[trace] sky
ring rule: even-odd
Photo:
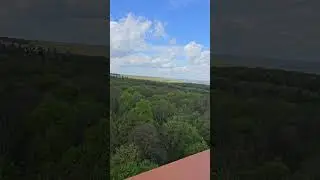
[[[108,27],[103,18],[108,15],[108,1],[89,0],[10,0],[8,1],[2,1],[0,7],[0,36],[5,36],[29,39],[43,40],[61,42],[67,42],[100,45],[108,45]]]
[[[320,12],[317,7],[320,7],[320,0],[263,0],[259,1],[255,0],[247,0],[243,1],[235,0],[222,0],[220,1],[213,1],[212,16],[211,20],[213,24],[213,32],[212,36],[213,40],[212,49],[212,53],[216,53],[248,56],[269,57],[287,60],[316,61],[320,63],[320,53],[319,49],[320,45]]]
[[[161,77],[168,78],[206,81],[210,81],[210,9],[209,0],[163,0],[159,1],[143,0],[112,0],[110,3],[110,54],[110,71],[113,73],[136,75]]]
[[[6,36],[30,39],[91,44],[111,45],[111,68],[112,72],[177,78],[186,79],[209,80],[209,49],[212,45],[212,53],[247,56],[272,57],[283,59],[289,59],[320,62],[320,12],[317,8],[320,4],[320,0],[263,0],[259,1],[253,0],[231,0],[211,1],[212,16],[210,20],[209,6],[210,0],[136,0],[132,1],[126,0],[111,0],[110,40],[108,27],[103,18],[108,15],[108,1],[90,0],[11,0],[2,2],[0,8],[0,36]],[[211,36],[213,44],[209,43],[210,21],[213,27]]]

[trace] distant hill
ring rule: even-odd
[[[163,82],[178,83],[182,83],[185,81],[180,80],[167,78],[157,77],[146,76],[130,75],[126,75],[122,74],[119,76],[126,77],[132,79],[146,80],[155,81]]]
[[[239,56],[220,54],[214,54],[211,59],[212,65],[217,67],[232,66],[256,67],[259,67],[271,69],[279,69],[293,71],[297,71],[301,72],[310,73],[320,74],[320,62],[309,61],[297,60],[286,60],[273,58],[255,57],[249,57]]]
[[[210,83],[210,81],[193,80],[183,79],[164,78],[160,77],[156,77],[142,76],[127,75],[123,75],[123,76],[127,76],[128,78],[137,79],[149,80],[156,81],[164,82],[175,83],[185,83],[200,84],[209,85]]]
[[[200,84],[206,85],[210,85],[210,81],[196,80],[182,80],[186,83]]]

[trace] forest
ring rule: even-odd
[[[111,78],[110,83],[110,133],[111,137],[110,142],[111,155],[110,162],[110,170],[111,179],[123,179],[174,161],[193,154],[209,149],[210,139],[210,101],[209,86],[205,85],[177,83],[167,83],[143,80],[134,80],[126,78]]]
[[[129,79],[125,77],[110,77],[108,73],[108,58],[78,55],[69,52],[60,53],[55,49],[31,45],[26,41],[13,39],[12,43],[0,44],[0,100],[0,176],[0,180],[71,179],[83,180],[92,179],[104,179],[121,180],[126,178],[209,148],[210,134],[210,109],[209,86],[205,85],[174,83],[166,83],[153,81]]]
[[[68,179],[68,180],[108,179],[109,137],[107,133],[109,132],[109,93],[109,79],[104,75],[108,68],[108,59],[104,57],[82,56],[66,53],[60,53],[53,49],[48,49],[44,47],[30,46],[28,42],[15,40],[10,43],[0,43],[0,180],[31,180]]]
[[[168,83],[119,77],[110,77],[107,71],[109,67],[108,59],[104,57],[79,55],[68,53],[60,53],[53,49],[29,46],[27,42],[18,41],[7,44],[0,44],[0,180],[69,179],[105,179],[120,180],[210,148],[212,153],[212,173],[217,175],[218,179],[271,180],[320,179],[320,149],[319,113],[320,105],[320,75],[289,71],[258,68],[232,67],[211,67],[211,86],[185,83]]]
[[[320,76],[314,74],[257,68],[233,67],[211,67],[211,73],[212,83],[211,92],[211,116],[212,128],[211,128],[213,152],[211,171],[217,175],[217,179],[264,180],[302,180],[320,179],[320,168],[320,133],[319,129],[320,121]]]

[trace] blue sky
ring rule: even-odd
[[[111,40],[111,72],[127,74],[162,77],[180,79],[209,80],[210,76],[209,64],[210,62],[209,52],[210,44],[210,24],[209,0],[164,0],[160,1],[142,0],[128,1],[130,0],[115,0],[111,2],[111,20],[110,24]]]

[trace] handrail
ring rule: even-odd
[[[210,150],[207,150],[187,157],[173,162],[159,167],[143,173],[137,175],[129,178],[126,180],[183,180],[209,180],[210,178]]]

